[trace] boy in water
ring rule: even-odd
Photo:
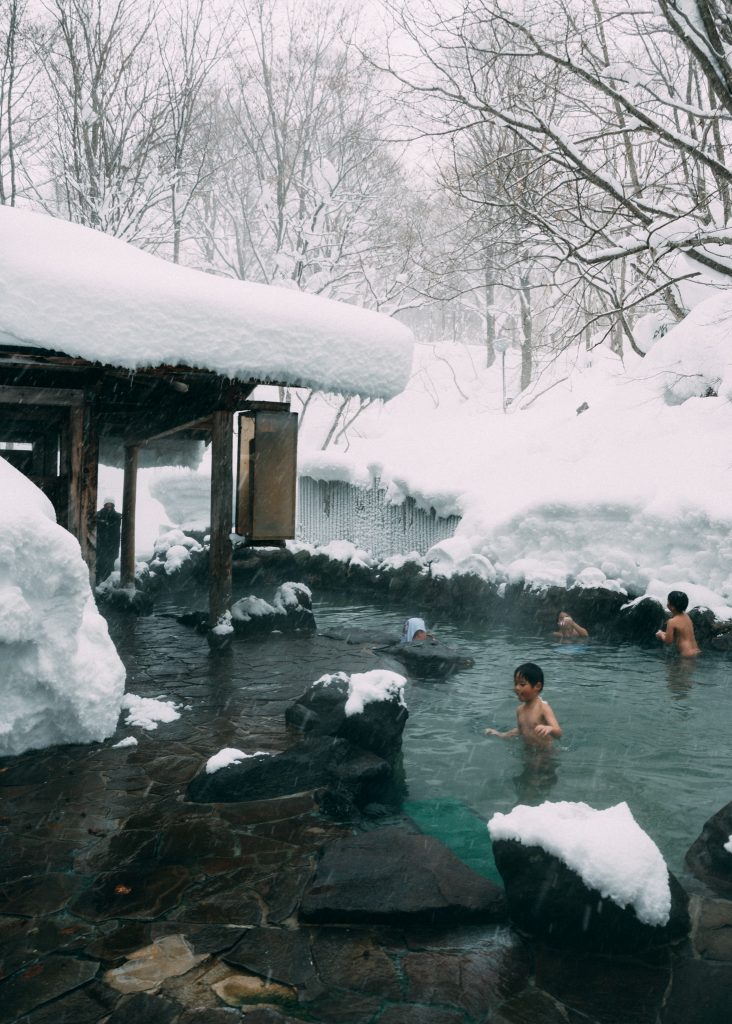
[[[698,655],[700,650],[696,642],[693,624],[689,616],[686,612],[689,602],[688,596],[683,591],[673,591],[668,594],[667,605],[672,617],[666,622],[666,629],[657,631],[655,637],[667,645],[674,644],[682,657],[689,657]]]
[[[514,671],[514,690],[520,703],[516,713],[517,727],[505,733],[492,728],[485,729],[485,735],[493,735],[503,738],[509,738],[520,735],[526,742],[536,745],[550,746],[552,738],[561,738],[562,730],[550,706],[541,698],[544,682],[544,675],[542,669],[534,663],[523,663]]]

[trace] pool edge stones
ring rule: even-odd
[[[305,922],[334,923],[426,921],[430,923],[471,921],[494,922],[507,920],[504,890],[465,865],[437,839],[400,824],[335,841],[322,849],[313,880],[302,901],[299,918]]]

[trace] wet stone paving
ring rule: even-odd
[[[223,747],[280,752],[299,740],[285,725],[285,709],[325,672],[370,670],[382,664],[370,649],[319,636],[236,641],[224,655],[212,656],[203,638],[168,617],[112,619],[109,627],[128,670],[127,691],[176,702],[181,718],[149,732],[120,723],[116,736],[101,744],[55,748],[0,760],[0,1024],[223,1024],[245,1019],[249,1024],[362,1024],[556,1024],[656,1022],[670,985],[674,954],[665,951],[624,963],[559,954],[531,947],[506,925],[473,920],[438,924],[402,917],[395,921],[307,924],[299,911],[315,871],[319,850],[334,842],[408,820],[396,814],[383,818],[324,816],[314,792],[294,793],[268,800],[211,804],[187,802],[186,787],[208,758]],[[684,990],[691,1006],[698,986],[690,959],[682,968],[692,973]],[[684,1022],[683,998],[664,1021]],[[114,742],[135,734],[139,746],[113,749]]]

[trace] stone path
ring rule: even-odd
[[[587,957],[580,962],[530,947],[506,926],[484,925],[302,925],[297,914],[322,845],[386,822],[338,822],[320,815],[313,793],[243,804],[194,804],[184,801],[185,786],[208,757],[223,747],[280,752],[296,740],[284,724],[284,709],[324,672],[368,670],[381,664],[370,650],[324,637],[268,639],[236,643],[224,656],[211,656],[204,640],[169,618],[113,620],[110,627],[128,670],[128,691],[173,700],[182,707],[180,720],[148,733],[122,725],[114,738],[101,745],[57,748],[0,761],[0,1024],[225,1024],[243,1019],[250,1024],[540,1024],[726,1024],[728,1017],[709,1002],[707,961],[689,955],[664,953],[627,963]],[[134,732],[139,746],[113,750],[112,743]],[[718,973],[731,970],[729,963],[713,963]]]

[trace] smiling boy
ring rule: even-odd
[[[527,743],[545,746],[550,745],[553,738],[561,738],[562,730],[549,704],[544,701],[541,695],[543,690],[544,676],[542,669],[534,663],[523,663],[514,671],[514,691],[519,701],[519,706],[516,711],[517,727],[507,732],[501,732],[492,728],[485,729],[485,735],[493,735],[503,738],[509,738],[520,735]]]

